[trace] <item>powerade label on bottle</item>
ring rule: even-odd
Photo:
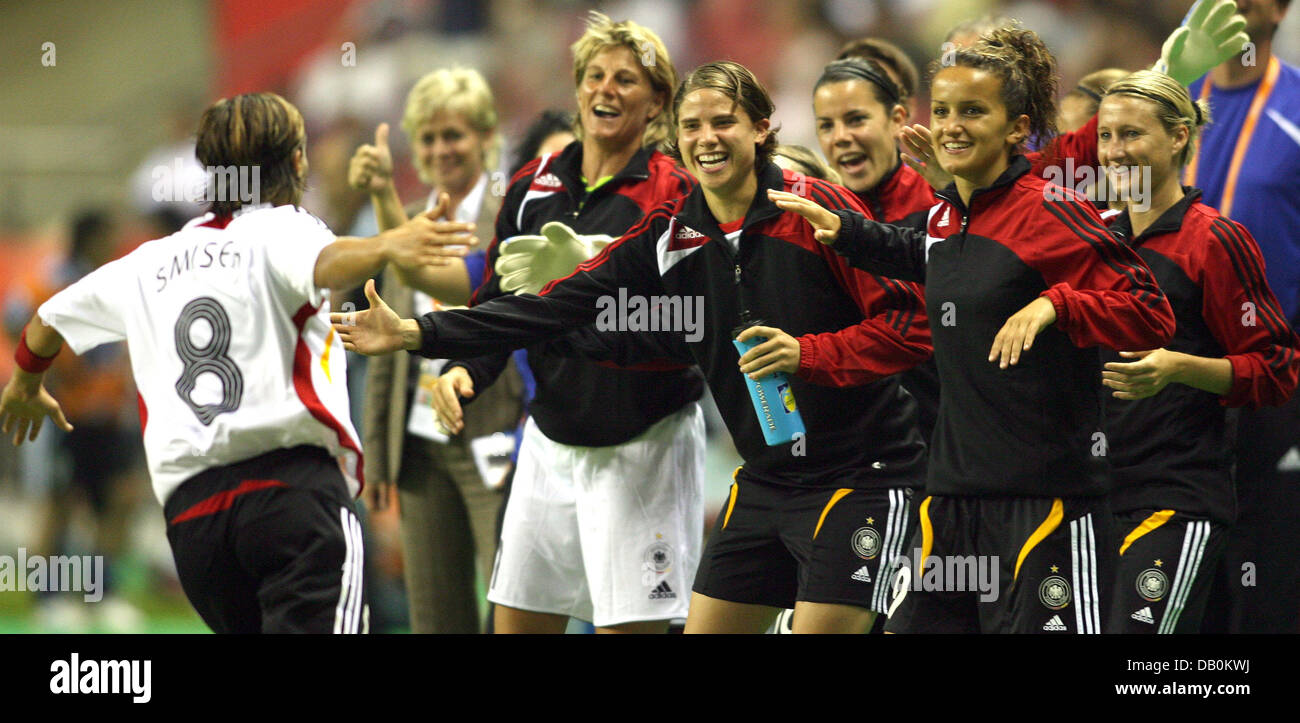
[[[759,423],[768,446],[775,446],[791,442],[798,436],[805,434],[805,428],[797,407],[787,373],[776,372],[755,380],[742,373],[748,385]],[[757,336],[742,342],[734,338],[747,327],[764,325],[760,322],[751,322],[738,327],[733,335],[733,342],[740,356],[755,346],[767,341],[766,337]]]

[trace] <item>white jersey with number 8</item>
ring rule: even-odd
[[[353,495],[360,491],[361,450],[349,414],[344,348],[329,324],[328,290],[316,288],[313,280],[316,257],[336,237],[320,220],[296,206],[249,208],[226,223],[210,214],[193,220],[174,235],[145,243],[125,257],[106,264],[51,298],[37,310],[41,320],[59,332],[77,355],[105,343],[127,341],[139,399],[144,444],[155,493],[162,503],[181,482],[208,468],[235,463],[275,449],[307,444],[324,447],[339,460]]]

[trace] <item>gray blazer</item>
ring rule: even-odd
[[[410,398],[408,386],[413,356],[404,350],[390,354],[369,358],[363,407],[363,442],[366,479],[396,482],[399,476]],[[513,430],[522,416],[524,383],[512,359],[503,373],[493,385],[486,389],[477,389],[473,403],[465,407],[465,427],[449,444],[468,445],[469,440],[496,432]],[[413,317],[413,291],[398,280],[396,272],[389,266],[382,274],[384,300],[401,318]],[[481,245],[491,240],[491,234],[502,199],[489,191],[484,195],[476,224]],[[408,216],[423,212],[425,208],[422,202],[406,209]]]

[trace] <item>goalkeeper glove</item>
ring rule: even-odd
[[[1153,69],[1166,73],[1186,87],[1216,66],[1242,51],[1250,39],[1244,31],[1246,19],[1235,12],[1236,4],[1231,0],[1199,0],[1186,17],[1185,24],[1174,30],[1163,43],[1161,57]]]
[[[561,222],[549,222],[542,227],[540,235],[515,236],[503,243],[495,268],[500,277],[500,284],[503,291],[517,293],[536,293],[553,280],[567,276],[580,264],[602,250],[615,239],[607,235],[580,235]]]

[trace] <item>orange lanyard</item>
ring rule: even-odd
[[[1255,94],[1237,139],[1226,178],[1218,211],[1225,217],[1230,217],[1239,173],[1258,121],[1263,109],[1274,87],[1280,72],[1280,64],[1276,56],[1271,56],[1265,75]],[[1201,149],[1198,145],[1196,154],[1186,169],[1186,185],[1195,186]],[[1210,75],[1207,73],[1199,97],[1204,100],[1209,98],[1212,84]]]

